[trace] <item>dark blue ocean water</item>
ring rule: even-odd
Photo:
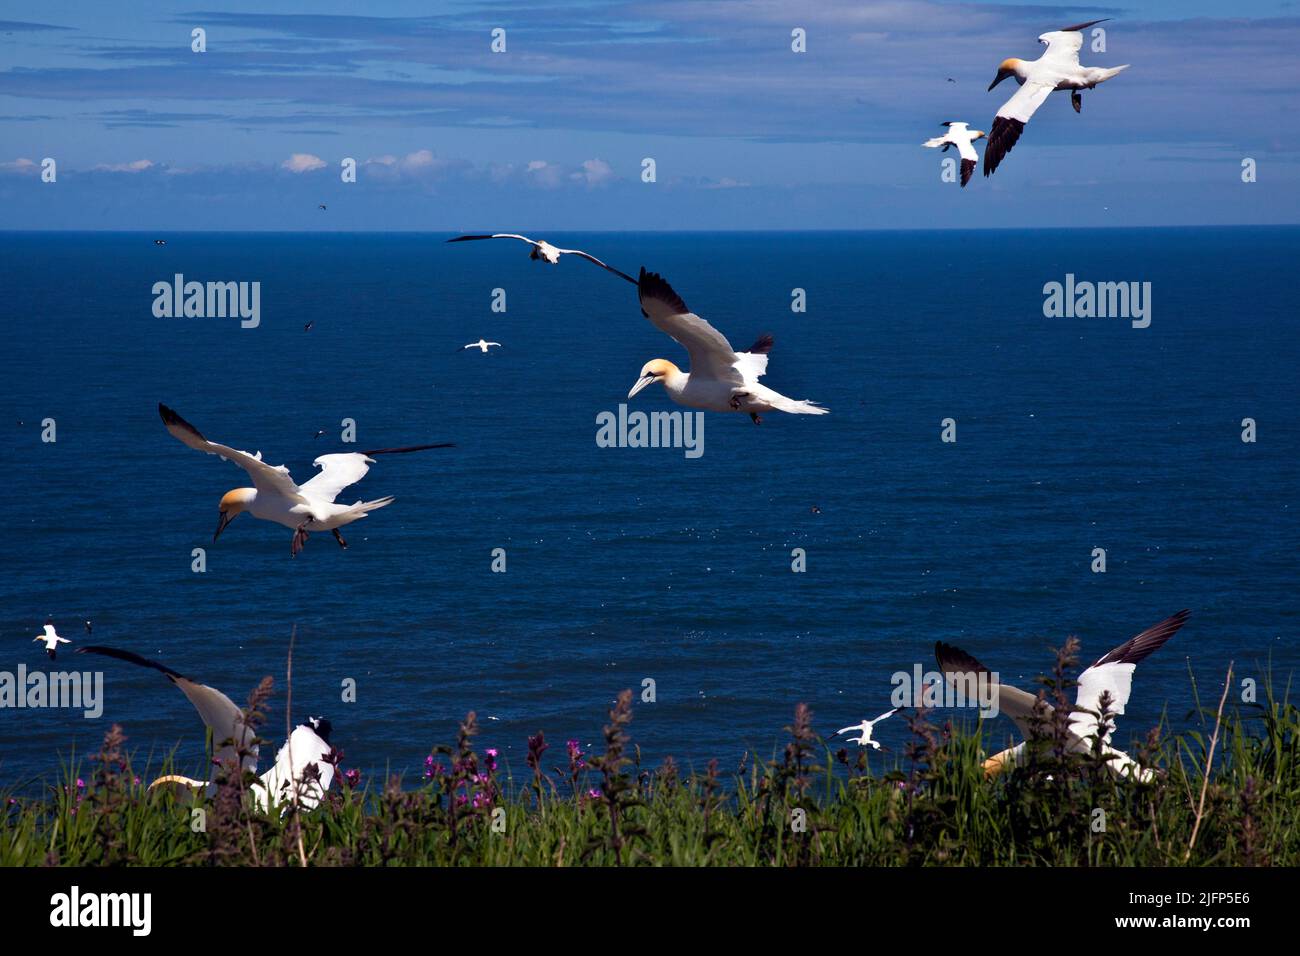
[[[743,347],[764,330],[776,334],[767,385],[830,406],[829,417],[709,415],[703,458],[688,461],[680,450],[597,448],[596,414],[619,407],[646,359],[685,356],[640,316],[632,287],[578,260],[547,268],[510,243],[447,246],[438,235],[172,234],[160,248],[145,234],[0,235],[0,309],[6,345],[0,402],[5,488],[0,500],[0,670],[46,664],[32,637],[48,614],[74,640],[92,618],[95,640],[144,652],[242,699],[264,673],[281,680],[290,628],[297,627],[294,716],[326,712],[349,767],[418,771],[431,743],[452,741],[457,720],[472,708],[484,724],[481,741],[522,772],[525,736],[542,728],[561,754],[565,738],[597,739],[613,695],[653,677],[658,702],[637,706],[632,731],[646,761],[734,767],[747,747],[770,754],[798,701],[809,703],[823,732],[887,709],[890,673],[930,661],[935,639],[955,642],[1026,687],[1067,634],[1078,634],[1089,659],[1181,607],[1193,610],[1188,627],[1141,667],[1120,738],[1141,734],[1164,714],[1181,727],[1194,705],[1188,666],[1211,697],[1229,660],[1258,677],[1270,659],[1282,683],[1297,665],[1297,308],[1293,279],[1300,229],[551,236],[634,272],[642,263],[665,274],[688,304]],[[219,495],[246,482],[237,467],[178,445],[157,419],[163,400],[214,439],[257,451],[306,480],[314,456],[339,449],[340,420],[356,419],[359,448],[454,440],[455,450],[383,459],[341,500],[396,494],[397,502],[349,529],[350,551],[319,534],[291,561],[288,530],[242,517],[212,546]],[[0,787],[56,773],[61,755],[94,747],[110,720],[122,723],[140,759],[173,748],[198,770],[202,725],[186,700],[159,675],[106,660],[107,706],[101,721],[70,711],[0,710]],[[155,319],[151,285],[181,272],[189,279],[261,281],[261,327],[242,331],[233,319]],[[1042,286],[1069,273],[1086,280],[1152,282],[1152,322],[1044,318]],[[657,386],[630,403],[643,410],[674,408]],[[482,335],[506,345],[489,356],[455,350]],[[885,744],[900,747],[907,728],[896,718],[877,729]],[[1108,549],[1108,573],[1090,573],[1092,548]],[[958,443],[940,443],[940,421],[957,419]],[[193,547],[207,547],[207,573],[190,572]],[[1241,442],[1242,418],[1258,420],[1258,442]],[[358,681],[357,703],[340,702],[340,681]],[[57,420],[57,443],[41,443],[41,419]],[[495,547],[507,549],[508,572],[490,573]],[[793,288],[807,290],[807,313],[790,312]],[[807,573],[791,573],[794,547],[807,549]],[[492,289],[506,289],[508,312],[491,312]],[[270,719],[278,740],[285,720],[279,696]]]

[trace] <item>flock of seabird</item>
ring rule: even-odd
[[[813,401],[791,399],[759,383],[767,368],[773,337],[762,334],[749,349],[737,352],[723,334],[691,310],[663,277],[642,267],[638,279],[579,249],[568,249],[515,233],[459,235],[448,242],[509,239],[530,245],[530,258],[555,266],[566,255],[583,259],[636,286],[642,315],[684,348],[690,361],[689,372],[660,357],[645,363],[627,398],[658,382],[676,404],[712,412],[746,412],[757,425],[768,410],[821,416],[829,410]],[[298,486],[285,467],[266,465],[261,456],[210,441],[171,408],[158,404],[166,430],[185,446],[232,461],[247,473],[254,487],[235,488],[221,497],[214,541],[241,512],[292,529],[291,556],[301,552],[311,532],[330,531],[342,548],[348,545],[338,530],[393,502],[391,496],[345,505],[336,503],[337,495],[366,476],[375,456],[453,447],[442,443],[323,455],[313,461],[320,473]],[[1081,109],[1081,94],[1128,68],[1083,67],[1078,61],[1085,29],[1104,20],[1094,20],[1040,35],[1047,49],[1038,60],[1005,59],[989,89],[1013,76],[1021,88],[997,112],[990,133],[953,120],[944,124],[947,132],[922,144],[929,148],[956,149],[961,159],[961,186],[968,183],[979,160],[973,143],[987,137],[983,175],[990,175],[1017,142],[1028,120],[1053,90],[1070,90],[1075,112]],[[1185,610],[1142,632],[1102,657],[1079,676],[1076,704],[1069,719],[1069,749],[1080,753],[1099,746],[1113,772],[1149,782],[1152,772],[1110,745],[1114,717],[1125,712],[1136,665],[1176,633],[1189,616]],[[238,761],[242,770],[257,775],[258,747],[241,711],[224,693],[157,662],[115,647],[79,646],[77,653],[98,654],[162,672],[191,701],[212,737],[214,770],[205,781],[171,774],[153,781],[151,788],[167,788],[186,799],[215,790],[215,766]],[[337,765],[328,719],[312,717],[291,732],[272,767],[250,787],[257,805],[264,810],[291,801],[306,809],[315,808],[331,785]],[[1036,734],[1035,724],[1051,716],[1051,706],[1039,696],[996,681],[998,711],[1010,717],[1026,740],[987,759],[985,769],[990,776],[1025,761],[1027,740]],[[953,685],[990,672],[973,656],[940,640],[934,652],[944,678]],[[833,733],[861,747],[882,748],[873,736],[874,725],[898,712],[896,708]],[[68,643],[49,620],[36,638],[54,660],[59,645]],[[502,343],[480,339],[461,348],[486,353]]]
[[[991,175],[1018,141],[1027,122],[1054,90],[1070,90],[1072,107],[1076,113],[1081,111],[1082,91],[1092,89],[1128,68],[1128,64],[1110,68],[1081,66],[1078,58],[1083,42],[1083,30],[1109,19],[1104,18],[1074,25],[1042,34],[1038,38],[1048,49],[1036,60],[1004,59],[988,89],[992,90],[1005,79],[1014,77],[1020,88],[997,112],[990,132],[971,129],[966,122],[947,122],[947,134],[926,141],[922,146],[941,149],[957,148],[961,161],[960,186],[966,187],[979,160],[973,143],[982,138],[988,139],[984,157],[984,177]]]

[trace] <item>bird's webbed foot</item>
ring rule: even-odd
[[[341,547],[346,550],[348,547],[346,540],[343,538],[338,529],[332,529],[332,533],[335,538]]]
[[[754,412],[750,412],[750,416],[755,425],[762,425],[762,420],[759,414]]]
[[[1081,92],[1077,91],[1072,91],[1071,96],[1071,103],[1076,113],[1080,113],[1082,100]]]
[[[298,553],[302,551],[309,536],[308,527],[313,519],[308,519],[299,526],[295,531],[291,546],[291,557],[296,557]]]
[[[729,407],[734,411],[738,411],[741,409],[743,400],[749,398],[749,393],[742,391],[737,391],[732,393],[729,402]]]

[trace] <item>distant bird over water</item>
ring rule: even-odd
[[[493,341],[487,341],[481,339],[476,342],[463,345],[461,351],[478,348],[483,353],[487,353],[490,347],[501,347],[501,343]]]
[[[1128,68],[1128,64],[1112,68],[1082,67],[1079,61],[1079,52],[1083,43],[1083,30],[1106,20],[1102,19],[1078,24],[1043,34],[1037,39],[1048,47],[1038,60],[1028,62],[1017,58],[1003,60],[994,81],[988,86],[990,91],[1006,78],[1014,76],[1020,85],[1018,92],[998,110],[990,132],[984,158],[984,176],[988,176],[996,170],[1004,157],[1013,148],[1030,118],[1054,90],[1071,90],[1071,102],[1076,112],[1081,111],[1081,91],[1093,88]]]
[[[881,744],[872,737],[874,725],[896,713],[897,707],[878,716],[873,720],[863,720],[860,724],[842,728],[830,736],[834,737],[854,731],[861,733],[857,739],[849,737],[849,742],[853,742],[861,746],[869,746],[876,750],[881,750]]]
[[[58,635],[51,619],[47,619],[44,625],[42,634],[33,638],[33,642],[43,642],[47,653],[51,660],[57,659],[57,645],[62,644],[70,644],[69,640]]]
[[[154,242],[155,245],[161,246],[166,244],[166,240],[160,239],[155,239]]]
[[[967,123],[950,121],[941,124],[949,128],[944,136],[932,138],[921,144],[925,147],[935,148],[942,147],[944,152],[955,146],[961,158],[960,184],[964,188],[968,183],[978,163],[979,157],[973,146],[974,141],[987,136],[984,131],[969,129]]]
[[[691,312],[684,302],[660,275],[647,272],[642,266],[638,291],[642,314],[686,349],[690,359],[690,372],[683,372],[673,363],[663,359],[654,359],[645,364],[637,381],[628,394],[629,399],[650,384],[661,382],[673,401],[684,406],[723,412],[746,411],[757,425],[761,423],[760,414],[773,409],[796,414],[826,414],[829,410],[807,400],[793,400],[759,383],[758,378],[765,374],[773,338],[769,335],[761,336],[747,352],[736,352],[725,337],[701,317]]]
[[[361,480],[367,473],[375,455],[404,453],[452,446],[451,442],[323,455],[312,462],[322,471],[300,486],[293,482],[286,467],[264,464],[259,453],[255,455],[209,441],[173,410],[160,403],[159,413],[170,434],[187,446],[229,460],[243,468],[253,480],[254,487],[232,489],[221,498],[219,522],[213,537],[214,543],[225,528],[244,510],[260,519],[275,522],[294,530],[290,555],[297,557],[312,531],[330,531],[343,549],[348,547],[338,529],[364,517],[370,512],[391,504],[395,500],[392,496],[346,505],[335,504],[335,499],[342,490]]]
[[[557,264],[562,255],[574,255],[593,263],[635,285],[636,280],[619,270],[608,265],[596,257],[577,249],[559,248],[543,240],[535,240],[519,234],[477,234],[475,235],[465,235],[446,240],[451,242],[473,241],[491,239],[512,239],[525,242],[531,245],[530,259],[541,260],[551,264]]]
[[[1107,653],[1079,675],[1075,708],[1069,718],[1069,750],[1075,753],[1091,753],[1094,738],[1100,735],[1103,754],[1109,756],[1108,768],[1120,776],[1131,775],[1144,782],[1153,779],[1152,771],[1142,767],[1128,755],[1110,746],[1115,717],[1123,714],[1131,693],[1133,675],[1137,664],[1159,648],[1178,631],[1188,618],[1190,612],[1183,610],[1149,628]],[[1000,683],[994,683],[999,712],[1011,718],[1027,741],[1034,733],[1034,717],[1038,696]],[[935,653],[940,669],[950,683],[956,684],[989,672],[985,666],[966,652],[943,642],[936,642]],[[1027,743],[1023,742],[984,761],[986,775],[992,776],[1023,761]],[[1104,693],[1109,697],[1107,726],[1100,726],[1101,699]],[[1050,720],[1053,709],[1048,703],[1043,714]]]

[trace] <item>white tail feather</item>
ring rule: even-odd
[[[829,413],[829,409],[808,400],[794,400],[774,392],[762,396],[764,400],[775,409],[792,414],[802,414],[821,415]]]

